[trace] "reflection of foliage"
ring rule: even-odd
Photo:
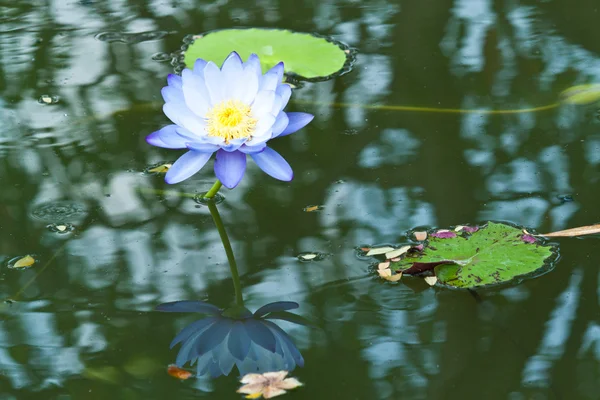
[[[214,378],[229,374],[235,364],[242,375],[249,373],[259,373],[282,370],[291,371],[298,365],[302,367],[304,363],[303,357],[287,334],[269,319],[280,319],[299,324],[306,324],[302,317],[286,311],[299,307],[295,302],[274,302],[259,308],[254,314],[241,305],[222,310],[210,304],[200,301],[176,301],[162,304],[156,307],[157,311],[172,312],[198,312],[209,316],[186,326],[173,340],[170,347],[183,343],[176,358],[176,364],[181,367],[188,361],[192,364],[197,363],[197,372],[199,376],[209,374]]]

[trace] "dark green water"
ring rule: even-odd
[[[236,372],[225,378],[178,381],[165,372],[178,353],[168,343],[194,317],[152,311],[161,302],[197,298],[225,308],[235,296],[223,247],[207,208],[186,197],[159,198],[138,188],[165,189],[162,178],[141,173],[149,164],[175,159],[179,152],[148,147],[143,137],[169,122],[160,110],[160,91],[172,66],[152,59],[156,53],[177,51],[184,35],[235,26],[280,27],[329,35],[359,49],[355,71],[331,81],[311,84],[295,92],[290,109],[315,113],[315,121],[301,132],[275,142],[274,147],[288,159],[297,177],[290,183],[277,182],[253,167],[219,207],[238,261],[246,304],[252,310],[272,301],[298,301],[298,313],[317,321],[314,330],[282,322],[304,356],[306,366],[291,373],[306,385],[284,396],[291,399],[596,399],[600,398],[600,275],[598,238],[560,240],[561,258],[553,272],[517,286],[480,292],[481,303],[468,293],[388,284],[369,274],[369,262],[355,256],[355,245],[402,242],[410,228],[501,219],[545,232],[599,222],[600,126],[596,106],[560,107],[551,111],[502,115],[416,113],[330,106],[333,102],[461,108],[520,109],[555,103],[561,91],[576,84],[600,82],[598,4],[593,0],[536,2],[468,0],[277,1],[111,0],[22,0],[0,5],[0,258],[0,295],[17,301],[0,307],[0,399],[146,399],[239,398]],[[132,43],[100,41],[94,37],[101,32],[157,32],[158,39]],[[208,167],[192,179],[169,188],[194,194],[209,189],[215,177]],[[8,259],[34,253],[39,262],[29,270],[7,269]],[[295,256],[307,250],[332,254],[322,262],[300,263]],[[58,235],[45,228],[51,222],[70,222],[77,228],[71,235]],[[37,101],[43,95],[59,96],[58,104],[42,105]],[[303,207],[318,204],[326,206],[321,212],[305,213]]]

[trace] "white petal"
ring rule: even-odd
[[[257,95],[251,108],[253,117],[260,120],[262,117],[264,115],[271,112],[273,105],[275,97],[275,91],[260,91]]]
[[[235,79],[236,84],[233,87],[231,93],[231,97],[239,100],[245,104],[250,105],[256,97],[258,90],[259,83],[258,82],[258,78],[253,70],[249,69],[244,69],[242,73]]]
[[[224,90],[221,72],[217,66],[212,62],[208,62],[204,70],[204,81],[210,95],[211,99],[211,104],[214,105],[220,102],[224,99]]]
[[[190,131],[196,135],[205,135],[205,122],[188,109],[186,105],[181,103],[170,102],[163,105],[163,112],[172,122]]]
[[[191,71],[186,69],[182,72],[183,86],[183,93],[185,100],[185,102],[189,109],[203,119],[211,106],[208,91],[202,78]]]

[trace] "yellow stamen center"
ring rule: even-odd
[[[251,107],[238,100],[227,100],[219,103],[209,110],[207,114],[207,131],[209,136],[220,137],[224,139],[227,144],[231,139],[245,138],[249,138],[254,132],[257,120],[251,117]]]

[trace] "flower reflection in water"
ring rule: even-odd
[[[269,320],[278,319],[294,323],[306,325],[307,321],[298,315],[286,311],[300,307],[294,302],[278,302],[270,303],[260,308],[253,313],[243,306],[236,306],[222,310],[215,306],[201,301],[176,301],[157,305],[156,310],[166,312],[197,312],[208,316],[187,326],[171,341],[171,349],[178,343],[183,343],[176,358],[176,365],[180,367],[189,361],[191,365],[197,362],[197,376],[208,374],[214,378],[230,373],[235,364],[241,375],[283,370],[291,371],[297,366],[304,366],[304,359],[286,332]]]

